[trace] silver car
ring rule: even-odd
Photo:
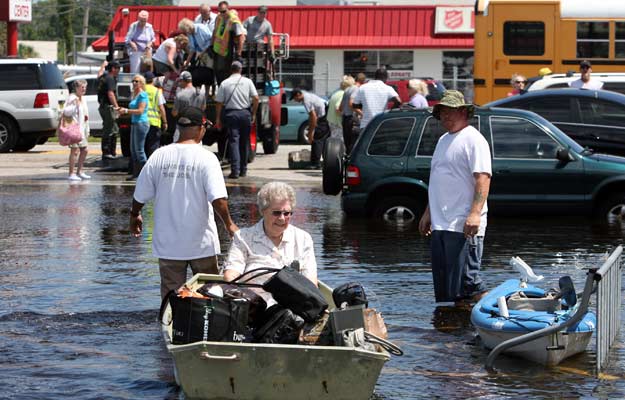
[[[55,62],[39,59],[0,59],[0,152],[19,151],[28,151],[36,145],[45,143],[49,137],[54,136],[58,125],[60,113],[68,95],[67,87]]]

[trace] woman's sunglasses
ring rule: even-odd
[[[274,217],[278,217],[283,216],[286,217],[284,218],[292,216],[293,212],[291,211],[273,210],[272,209],[271,213]]]

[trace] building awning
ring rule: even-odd
[[[434,34],[436,6],[271,6],[267,16],[276,33],[288,33],[290,37],[290,45],[292,49],[412,49],[424,48],[473,49],[473,34],[461,33]],[[198,13],[198,7],[154,6],[130,6],[118,8],[109,27],[115,33],[115,43],[123,43],[125,35],[130,24],[136,20],[139,10],[146,10],[150,13],[149,20],[157,34],[157,45],[172,32],[176,30],[178,22],[183,18],[195,18]],[[234,7],[242,20],[257,13],[257,7]],[[97,51],[106,51],[108,44],[108,34],[92,43],[92,47]],[[127,9],[128,13],[124,16],[123,9]]]

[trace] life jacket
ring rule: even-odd
[[[233,25],[237,23],[242,24],[237,14],[231,10],[228,13],[228,19],[224,21],[224,17],[220,14],[217,18],[213,35],[214,38],[213,49],[215,53],[223,57],[229,56],[230,33]]]
[[[151,84],[145,85],[145,90],[148,96],[148,109],[147,113],[149,124],[152,126],[161,127],[161,119],[158,102],[160,89],[157,88]]]

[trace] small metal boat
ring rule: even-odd
[[[472,309],[471,320],[486,348],[494,349],[506,342],[504,353],[520,357],[549,366],[557,365],[563,360],[586,349],[596,327],[596,319],[595,314],[587,310],[587,302],[584,310],[584,302],[569,301],[575,305],[567,305],[563,298],[546,292],[542,289],[526,283],[524,279],[510,279],[495,288],[479,301]]]
[[[162,324],[162,333],[168,350],[173,358],[176,381],[188,399],[285,400],[302,399],[365,400],[370,398],[383,366],[391,357],[385,350],[370,351],[357,347],[291,345],[254,343],[212,342],[204,341],[181,345],[172,345],[172,326]],[[193,289],[200,287],[207,281],[222,280],[221,275],[197,274],[186,285]],[[332,298],[332,289],[319,281],[319,286],[331,309],[335,307]],[[163,321],[171,321],[171,307],[164,309]]]

